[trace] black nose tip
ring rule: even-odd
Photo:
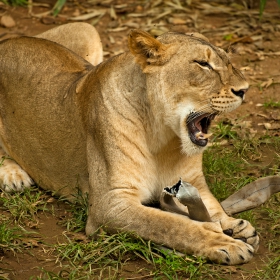
[[[235,95],[240,97],[243,98],[247,90],[248,89],[243,89],[236,91],[233,89],[231,89],[232,93],[235,94]]]

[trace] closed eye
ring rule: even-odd
[[[195,60],[194,62],[198,64],[203,67],[206,67],[211,70],[213,69],[211,65],[206,61],[201,61]]]

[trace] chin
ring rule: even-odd
[[[207,146],[200,146],[193,143],[188,134],[183,137],[181,137],[182,153],[190,157],[196,155],[203,153]]]

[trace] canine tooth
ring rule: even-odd
[[[200,131],[195,134],[196,139],[201,139],[202,136],[203,138],[203,133]]]
[[[204,134],[204,133],[200,131],[196,133],[195,136],[197,139],[207,139],[212,136],[212,133],[206,134]]]

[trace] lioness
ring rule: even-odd
[[[233,110],[241,104],[248,85],[241,73],[233,67],[226,53],[200,37],[170,32],[162,35],[155,39],[143,30],[131,30],[128,39],[130,51],[114,57],[94,67],[68,49],[44,39],[23,37],[6,40],[0,44],[0,127],[1,143],[4,149],[41,187],[71,197],[76,191],[76,187],[89,194],[89,213],[85,232],[91,236],[102,224],[111,232],[117,230],[135,232],[142,237],[185,253],[203,256],[213,261],[232,265],[248,262],[258,248],[259,237],[249,222],[227,216],[218,202],[209,191],[202,170],[202,153],[208,142],[208,132],[211,121],[217,114]],[[183,216],[147,206],[151,202],[158,201],[164,187],[173,185],[179,177],[197,187],[213,222],[198,222]],[[12,188],[14,180],[21,180],[21,175],[17,174],[2,188]]]

